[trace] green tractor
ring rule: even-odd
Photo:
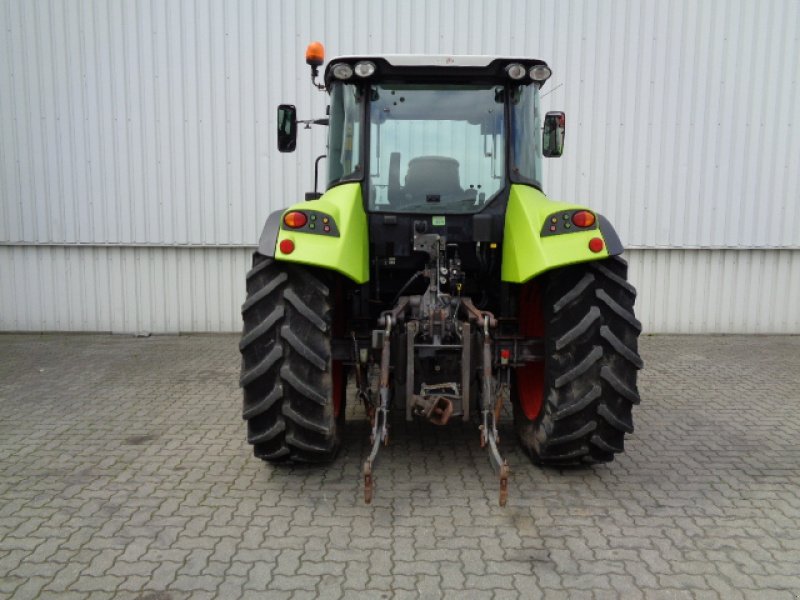
[[[637,372],[643,365],[636,348],[641,325],[634,315],[635,288],[628,282],[622,244],[608,220],[584,206],[553,201],[542,192],[542,158],[562,155],[565,125],[563,112],[540,112],[540,91],[552,72],[543,61],[525,58],[401,55],[340,57],[328,62],[322,83],[316,83],[323,58],[322,44],[312,43],[306,53],[313,85],[330,95],[327,117],[299,122],[293,105],[278,108],[278,149],[284,153],[295,150],[298,124],[328,126],[327,159],[326,191],[307,193],[305,201],[269,215],[247,276],[247,298],[243,306],[242,373],[247,438],[256,456],[271,463],[332,461],[342,441],[349,380],[370,421],[371,451],[363,467],[365,501],[373,497],[373,469],[379,449],[389,441],[390,411],[441,426],[456,420],[476,422],[479,439],[499,477],[501,506],[506,502],[509,469],[499,450],[497,424],[504,402],[510,397],[516,438],[535,463],[556,467],[607,462],[623,450],[625,434],[633,431],[632,405],[638,403]]]

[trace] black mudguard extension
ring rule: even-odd
[[[619,237],[612,225],[603,215],[598,214],[599,228],[604,239],[609,256],[619,255],[623,253],[624,249]],[[275,241],[273,238],[273,251]]]
[[[284,209],[272,212],[268,217],[263,230],[260,236],[258,246],[258,253],[269,258],[274,258],[276,245],[280,227],[281,219]]]

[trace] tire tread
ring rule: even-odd
[[[255,253],[252,267],[247,275],[248,296],[242,307],[244,326],[239,346],[242,356],[240,384],[244,393],[243,417],[247,422],[247,441],[252,444],[255,456],[270,462],[329,462],[335,457],[340,445],[343,409],[338,417],[333,414],[331,351],[333,307],[327,275],[306,267],[272,260]]]
[[[535,420],[528,419],[514,395],[514,423],[521,444],[536,463],[558,467],[573,464],[591,464],[608,462],[624,450],[625,435],[633,432],[632,406],[641,402],[636,382],[637,372],[644,365],[638,353],[638,337],[642,329],[634,313],[636,290],[627,280],[627,263],[618,256],[603,260],[566,267],[549,273],[539,280],[544,312],[545,344],[544,405]]]

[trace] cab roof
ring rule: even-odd
[[[331,71],[332,67],[339,63],[347,63],[352,66],[361,61],[372,61],[376,66],[375,73],[363,81],[388,82],[423,83],[433,81],[447,82],[494,83],[505,83],[512,81],[506,72],[506,66],[515,63],[522,64],[527,70],[536,65],[548,66],[543,60],[520,57],[502,57],[487,55],[430,55],[408,54],[388,54],[384,55],[347,55],[333,58],[326,67],[324,76],[326,85],[330,86],[334,78]],[[527,77],[518,83],[531,83],[531,79]],[[363,79],[355,77],[349,81],[357,81]]]

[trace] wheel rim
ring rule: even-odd
[[[518,401],[523,412],[527,419],[534,420],[539,416],[543,404],[544,388],[545,363],[543,362],[530,363],[515,369]],[[521,334],[527,337],[544,337],[544,320],[540,286],[538,282],[533,281],[524,285],[520,292],[519,313],[519,324]]]

